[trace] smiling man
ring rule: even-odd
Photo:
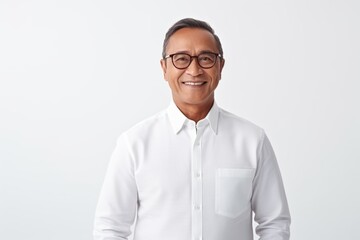
[[[176,105],[182,112],[186,116],[190,119],[196,122],[206,117],[214,102],[214,92],[218,84],[221,77],[221,72],[225,62],[222,56],[222,50],[220,50],[212,33],[207,30],[200,28],[181,28],[175,32],[170,36],[165,48],[168,55],[164,56],[161,61],[161,65],[164,73],[164,77],[168,82],[172,92],[173,99]]]
[[[170,87],[172,94],[171,104],[166,110],[136,125],[121,135],[111,158],[99,200],[95,218],[94,240],[126,240],[132,233],[135,240],[253,240],[252,218],[257,222],[256,233],[264,240],[289,240],[290,215],[281,176],[274,152],[264,131],[259,127],[218,107],[214,99],[214,92],[221,78],[221,73],[225,62],[220,40],[209,25],[205,22],[193,19],[182,19],[173,25],[166,34],[163,46],[163,57],[160,61],[164,76]]]

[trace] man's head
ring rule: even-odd
[[[163,71],[166,82],[167,80],[172,91],[173,98],[178,107],[186,107],[190,105],[195,105],[201,107],[207,107],[213,103],[214,99],[214,92],[221,77],[221,72],[224,65],[223,52],[220,40],[215,34],[213,29],[206,23],[202,21],[187,18],[179,21],[172,26],[167,32],[164,40],[161,64]]]
[[[224,56],[222,47],[221,42],[219,38],[215,33],[215,32],[211,26],[207,23],[203,21],[194,19],[192,18],[184,18],[186,19],[181,19],[168,29],[167,34],[166,32],[165,38],[163,44],[162,57],[165,58],[166,54],[166,48],[168,44],[170,37],[177,31],[183,28],[196,28],[203,29],[211,33],[215,39],[218,50],[222,57]]]

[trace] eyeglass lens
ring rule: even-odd
[[[190,65],[193,58],[197,58],[197,61],[199,65],[203,68],[209,68],[213,67],[216,62],[217,56],[217,54],[213,53],[203,53],[197,56],[190,56],[189,54],[183,53],[180,53],[172,55],[172,59],[174,66],[181,69],[186,68]]]

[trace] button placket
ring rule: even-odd
[[[202,233],[202,180],[201,176],[202,166],[201,161],[202,163],[201,154],[201,137],[204,129],[205,128],[201,127],[196,129],[196,135],[192,147],[192,173],[193,171],[192,178],[192,197],[193,209],[192,218],[193,216],[192,223],[192,237],[195,239],[201,239]]]

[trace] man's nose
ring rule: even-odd
[[[192,58],[192,60],[190,64],[186,70],[186,73],[193,76],[197,76],[203,73],[203,70],[198,63],[198,59],[196,58]]]

